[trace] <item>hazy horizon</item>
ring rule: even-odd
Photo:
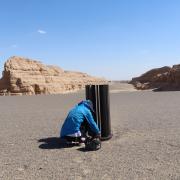
[[[155,68],[157,68],[164,67],[162,66],[157,67],[153,67],[150,69],[148,69],[142,72],[142,73],[129,78],[130,79],[111,79],[107,78],[104,76],[99,76],[94,74],[81,71],[80,71],[73,69],[65,69],[60,66],[56,64],[47,64],[43,63],[43,61],[39,59],[33,59],[31,60],[36,60],[41,62],[45,65],[54,65],[59,67],[63,69],[64,70],[70,71],[74,71],[86,73],[92,76],[95,76],[105,78],[110,81],[128,81],[135,77],[139,76],[148,71]],[[4,68],[4,64],[2,68],[0,68],[0,79],[2,76],[3,70]],[[19,56],[21,57],[31,59],[31,58],[23,56]],[[168,66],[171,67],[175,64],[171,65],[164,65],[164,66]],[[10,57],[7,59],[8,60]]]
[[[66,70],[70,70],[84,72],[94,76],[103,77],[109,80],[129,80],[133,77],[138,76],[151,69],[166,66],[171,66],[175,64],[180,64],[180,26],[179,22],[180,16],[180,1],[176,0],[153,0],[149,1],[139,0],[111,0],[90,0],[92,1],[76,0],[63,1],[55,0],[51,1],[33,0],[29,1],[19,0],[7,0],[1,2],[0,11],[1,32],[0,49],[0,78],[2,73],[4,63],[10,56],[20,56],[38,60],[47,65],[56,65]]]

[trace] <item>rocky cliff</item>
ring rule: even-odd
[[[161,68],[153,69],[147,72],[139,77],[133,78],[131,82],[130,83],[134,85],[137,89],[141,90],[152,89],[163,91],[174,90],[180,90],[180,65],[175,65],[171,68],[166,66]]]
[[[107,83],[107,81],[103,79],[93,77],[88,75],[84,73],[67,71],[55,66],[47,66],[38,61],[27,59],[28,58],[16,57],[15,56],[10,58],[5,62],[4,69],[2,76],[0,80],[0,95],[23,95],[46,94],[53,94],[64,93],[78,90],[83,89],[85,85],[90,84],[98,84]]]

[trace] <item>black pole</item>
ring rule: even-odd
[[[101,123],[102,121],[101,126],[101,134],[102,140],[107,140],[111,138],[112,136],[111,132],[111,128],[110,111],[110,107],[109,90],[109,85],[99,85],[100,93],[100,103]]]
[[[97,124],[99,128],[98,119],[97,114],[98,116],[98,114],[96,102],[97,100],[96,94],[96,90],[94,85],[87,85],[86,88],[86,97],[87,101],[88,99],[92,101],[93,105],[93,108],[95,112],[95,114],[93,114],[95,122],[97,123]]]
[[[86,99],[88,99],[92,101],[95,112],[95,114],[94,118],[98,126],[101,131],[101,140],[107,140],[111,138],[112,137],[111,130],[110,114],[109,93],[109,86],[107,85],[87,85],[86,88]]]

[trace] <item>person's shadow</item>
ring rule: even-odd
[[[67,144],[64,139],[62,139],[58,137],[50,137],[46,138],[43,138],[38,140],[39,143],[43,143],[39,145],[39,148],[42,149],[56,149],[69,148],[74,146],[70,145],[67,145]]]
[[[50,137],[46,138],[43,138],[38,140],[39,143],[43,143],[39,145],[39,148],[42,149],[58,149],[71,148],[76,146],[77,148],[77,145],[69,144],[67,144],[65,140],[58,137]],[[87,151],[84,147],[80,147],[76,150],[83,152],[87,152],[88,150]]]

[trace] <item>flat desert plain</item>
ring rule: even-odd
[[[114,87],[110,94],[111,121],[113,137],[110,141],[103,141],[101,150],[90,152],[83,151],[83,145],[69,148],[62,146],[59,142],[59,130],[70,108],[86,97],[83,91],[75,93],[60,95],[51,95],[0,97],[0,179],[5,180],[81,180],[132,180],[151,179],[164,180],[168,179],[176,180],[180,180],[180,92],[123,91],[117,92]]]

